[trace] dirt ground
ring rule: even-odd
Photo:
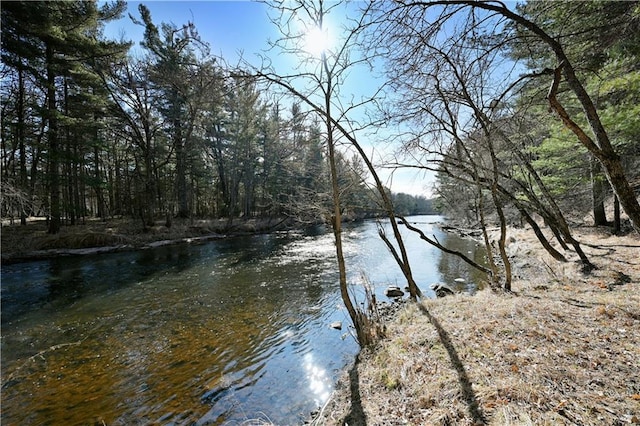
[[[595,228],[578,229],[577,236],[598,269],[584,276],[574,256],[568,253],[569,263],[558,263],[544,252],[530,231],[510,230],[509,250],[515,269],[514,294],[500,294],[487,289],[474,296],[459,295],[407,305],[387,327],[387,338],[372,350],[363,351],[352,369],[345,373],[330,399],[311,423],[317,425],[613,425],[640,424],[640,239],[636,234],[617,238]]]

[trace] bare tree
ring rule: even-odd
[[[513,36],[504,25],[508,23],[523,29],[528,36],[533,36],[553,52],[557,62],[556,68],[547,73],[553,77],[547,97],[550,107],[560,118],[565,126],[575,134],[581,143],[597,160],[602,166],[604,172],[620,203],[629,217],[636,232],[640,232],[640,204],[633,189],[628,180],[620,157],[614,148],[603,125],[593,100],[585,88],[565,50],[565,46],[540,26],[509,8],[504,3],[497,1],[455,0],[435,0],[431,1],[404,1],[396,3],[391,13],[406,18],[411,17],[425,20],[428,13],[436,14],[436,19],[429,19],[430,32],[426,37],[434,37],[444,26],[455,26],[455,19],[460,18],[462,13],[467,12],[471,18],[477,18],[471,23],[479,28],[494,18],[498,17],[498,25],[489,29],[495,31],[481,31],[487,40],[478,46],[489,51],[502,48],[506,38]],[[579,124],[579,119],[571,115],[563,106],[557,96],[559,84],[563,79],[582,107],[582,118],[589,124],[585,127]],[[476,11],[485,11],[485,15],[476,14]],[[502,32],[505,36],[498,36]]]
[[[356,39],[365,27],[364,20],[370,5],[366,5],[364,12],[360,11],[356,20],[348,20],[349,28],[343,29],[344,37],[338,45],[325,48],[315,57],[308,55],[302,56],[298,72],[292,75],[281,75],[269,70],[258,70],[257,75],[266,81],[285,89],[322,118],[326,141],[326,151],[329,167],[333,207],[331,222],[335,239],[342,298],[356,330],[359,343],[364,346],[371,344],[382,331],[372,323],[366,313],[355,307],[349,296],[344,255],[342,244],[342,209],[341,194],[343,189],[339,187],[337,161],[339,145],[344,141],[358,153],[373,178],[389,218],[398,247],[388,244],[408,283],[411,296],[414,300],[421,294],[412,276],[407,252],[403,243],[391,200],[371,161],[358,141],[356,134],[361,129],[353,118],[354,111],[372,101],[374,97],[356,101],[353,97],[345,103],[341,89],[349,72],[359,65],[368,63],[368,57],[355,57]],[[302,52],[301,41],[309,31],[326,32],[326,18],[331,11],[340,7],[349,7],[348,3],[332,3],[330,7],[321,2],[304,1],[272,4],[278,15],[274,20],[284,36],[273,44],[287,53],[300,56]],[[303,30],[294,29],[301,21]]]
[[[438,10],[402,4],[394,8],[384,7],[372,15],[375,29],[371,49],[379,48],[387,58],[389,63],[390,95],[395,101],[384,115],[397,121],[405,131],[402,137],[404,152],[411,160],[412,164],[400,161],[398,166],[423,168],[435,171],[459,182],[477,188],[475,208],[483,234],[494,283],[498,281],[497,266],[493,261],[492,248],[487,234],[484,208],[485,196],[491,201],[499,226],[498,247],[505,290],[511,290],[511,268],[506,249],[507,204],[513,205],[534,229],[542,244],[555,259],[564,260],[564,256],[551,245],[527,211],[538,211],[552,229],[563,247],[566,241],[572,245],[587,270],[593,267],[575,239],[562,213],[522,149],[510,136],[510,121],[498,113],[522,79],[541,76],[533,75],[522,77],[514,83],[495,80],[496,70],[510,74],[502,49],[508,35],[500,36],[505,20],[499,15],[472,8],[466,10],[464,5],[444,7]],[[460,17],[455,23],[448,20],[466,11],[467,15]]]
[[[155,139],[161,127],[158,113],[154,106],[154,91],[149,82],[147,74],[148,70],[143,61],[129,57],[119,62],[100,69],[100,74],[117,110],[117,114],[126,124],[132,135],[133,140],[143,165],[144,202],[140,206],[140,214],[143,218],[144,226],[153,224],[157,202],[158,190],[155,177],[155,173],[158,166],[156,159],[157,149]]]

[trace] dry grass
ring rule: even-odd
[[[361,354],[359,362],[343,380],[316,424],[337,425],[470,425],[479,424],[502,425],[609,425],[640,423],[640,268],[640,240],[633,236],[618,238],[585,230],[579,236],[582,241],[601,246],[585,248],[600,269],[587,276],[580,274],[576,263],[558,264],[543,254],[526,231],[512,231],[510,251],[516,257],[518,279],[514,284],[515,295],[480,292],[475,296],[459,295],[408,306],[387,329],[388,338],[374,351]]]

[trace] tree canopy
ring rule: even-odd
[[[3,62],[2,115],[2,152],[3,216],[48,216],[52,234],[63,224],[71,225],[87,217],[127,216],[139,220],[145,228],[161,218],[169,224],[172,217],[223,217],[282,216],[305,222],[323,221],[327,218],[329,183],[325,152],[327,134],[299,103],[282,99],[258,79],[240,77],[236,68],[225,65],[225,59],[211,55],[209,44],[200,38],[194,23],[156,23],[148,7],[139,4],[138,15],[128,18],[145,29],[141,52],[133,55],[130,44],[104,38],[102,31],[104,23],[122,16],[126,5],[123,1],[99,5],[94,2],[10,2],[2,7],[2,58]],[[344,208],[355,218],[378,215],[380,210],[366,183],[362,168],[345,153],[338,153],[337,161],[345,188]]]
[[[104,38],[103,24],[122,16],[126,3],[64,2],[8,2],[2,9],[2,172],[5,216],[47,215],[52,233],[83,218],[122,215],[137,219],[145,228],[159,219],[209,217],[289,217],[304,222],[331,221],[332,169],[340,196],[340,211],[354,217],[432,212],[433,203],[423,198],[399,193],[391,197],[376,176],[380,167],[411,167],[438,173],[437,204],[451,215],[475,223],[546,223],[563,242],[579,251],[571,235],[570,218],[591,214],[596,225],[610,224],[611,204],[620,205],[636,229],[640,220],[638,204],[640,105],[640,7],[638,2],[526,2],[510,8],[501,3],[466,0],[437,0],[363,5],[348,22],[341,49],[322,53],[333,62],[325,63],[307,55],[295,76],[255,72],[259,67],[226,65],[225,58],[215,57],[193,23],[157,23],[145,4],[130,19],[144,29],[141,52],[133,55],[130,44]],[[397,154],[393,163],[373,164],[361,143],[379,143],[362,137],[358,130],[381,125],[396,129]],[[386,72],[373,98],[347,102],[344,84],[354,63]],[[367,123],[352,119],[352,110],[367,105],[381,108]],[[284,13],[315,12],[323,8],[311,2],[299,2],[302,8],[276,4]],[[300,43],[284,48],[285,54],[301,50]],[[311,102],[299,97],[311,88]],[[305,36],[290,33],[283,41]],[[286,97],[280,89],[292,89]]]

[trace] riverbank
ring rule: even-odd
[[[312,425],[503,425],[507,424],[566,425],[640,424],[640,256],[640,239],[635,235],[615,238],[599,228],[581,228],[575,234],[598,269],[587,275],[582,274],[572,255],[568,263],[557,263],[538,245],[532,232],[511,229],[508,248],[514,268],[513,294],[497,294],[485,289],[474,296],[459,295],[407,305],[387,327],[387,338],[373,350],[362,351],[354,367],[344,374],[332,396],[313,421]]]
[[[89,219],[80,224],[71,226],[63,226],[58,234],[52,235],[48,234],[46,221],[42,218],[29,220],[26,226],[3,224],[1,231],[1,256],[3,264],[44,259],[63,256],[85,255],[143,249],[166,245],[187,243],[194,244],[236,235],[265,233],[294,228],[296,224],[285,218],[259,219],[236,219],[231,223],[226,219],[173,219],[169,227],[160,222],[143,230],[141,223],[127,218],[117,218],[105,220]]]
[[[640,418],[640,380],[637,373],[640,367],[640,338],[636,330],[640,328],[640,239],[634,235],[618,238],[594,228],[578,229],[577,238],[587,244],[585,250],[599,269],[586,276],[580,273],[574,257],[566,264],[557,263],[540,248],[530,232],[511,229],[508,241],[514,267],[513,296],[482,291],[473,297],[458,295],[403,308],[387,326],[388,337],[375,351],[360,353],[356,367],[346,373],[329,401],[314,421],[315,425],[442,424],[632,424]],[[68,242],[97,243],[103,238],[118,242],[120,238],[130,248],[226,236],[222,227],[226,222],[173,222],[171,229],[159,224],[145,232],[126,229],[127,224],[109,221],[65,228],[55,238],[47,235],[44,222],[2,229],[3,258],[9,237],[18,253],[33,253],[32,249],[42,243],[47,250],[68,250]],[[261,228],[248,220],[244,228],[238,226],[234,232],[255,232]]]

